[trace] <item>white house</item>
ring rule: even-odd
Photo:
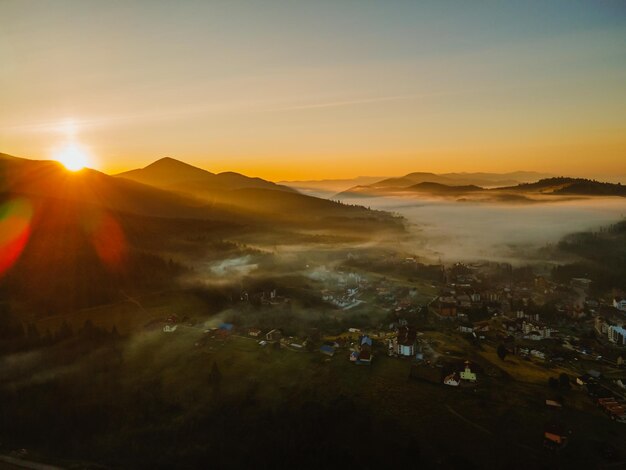
[[[460,385],[460,379],[457,373],[453,373],[449,375],[447,375],[444,379],[444,384],[450,386],[455,386],[455,387]]]

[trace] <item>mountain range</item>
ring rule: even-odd
[[[92,205],[115,211],[145,216],[213,220],[246,224],[295,224],[301,227],[323,228],[326,222],[336,227],[339,219],[345,221],[347,226],[369,221],[397,226],[395,219],[384,212],[371,211],[363,207],[343,204],[302,194],[290,188],[259,178],[253,178],[230,172],[215,174],[171,158],[163,158],[144,168],[112,176],[90,169],[84,169],[75,173],[67,171],[60,163],[53,161],[24,159],[0,153],[0,193],[7,195],[23,195],[31,198],[65,200],[85,205]]]
[[[334,179],[299,181],[284,181],[280,183],[304,193],[321,197],[331,198],[336,194],[347,191],[358,192],[362,188],[381,190],[388,190],[392,188],[403,188],[425,182],[439,183],[451,186],[475,185],[485,187],[490,187],[514,185],[526,182],[532,182],[542,178],[550,177],[551,175],[543,173],[523,171],[505,173],[491,173],[481,172],[469,173],[463,172],[438,174],[426,172],[413,172],[401,177],[386,177],[364,176],[348,179]]]
[[[620,184],[607,183],[583,178],[555,177],[541,178],[536,181],[501,185],[509,180],[500,177],[506,176],[526,179],[539,174],[530,172],[516,172],[503,175],[480,173],[471,174],[461,173],[451,173],[443,175],[428,173],[412,173],[403,177],[389,178],[369,185],[353,187],[334,196],[339,200],[354,198],[390,196],[419,196],[456,197],[466,200],[488,201],[492,200],[514,202],[533,202],[544,196],[626,196],[626,188]],[[483,184],[486,180],[490,184]]]
[[[404,230],[403,220],[388,213],[304,195],[272,182],[233,173],[214,174],[173,159],[162,159],[143,169],[126,173],[122,176],[111,176],[89,168],[71,173],[56,161],[32,160],[0,154],[0,296],[14,302],[16,315],[51,315],[123,300],[126,296],[169,289],[176,284],[187,263],[213,256],[228,256],[229,250],[239,252],[262,240],[272,244],[280,244],[300,236],[304,239],[325,240],[317,234],[363,240],[375,232]]]

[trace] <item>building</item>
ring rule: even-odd
[[[613,307],[614,307],[619,310],[622,311],[626,312],[626,299],[624,298],[614,298],[613,301]]]
[[[604,335],[608,334],[608,330],[610,325],[601,317],[597,316],[594,321],[594,327],[598,334],[603,335]]]
[[[597,333],[602,336],[606,335],[609,341],[619,346],[626,346],[626,329],[622,326],[617,325],[610,323],[601,317],[599,316],[595,318],[594,327]]]
[[[472,372],[470,368],[470,364],[468,360],[465,363],[465,369],[460,374],[460,379],[463,380],[473,383],[477,381],[477,377],[476,373]]]
[[[373,343],[371,339],[366,334],[359,339],[359,343],[356,351],[352,351],[350,355],[350,361],[358,365],[370,365],[373,357],[372,352],[372,347]]]
[[[400,356],[411,357],[415,355],[417,342],[416,343],[417,332],[414,327],[406,326],[402,326],[398,328],[397,335],[393,342],[394,350],[395,353]]]
[[[626,329],[622,326],[609,326],[607,333],[608,339],[613,343],[620,346],[626,346]]]
[[[454,372],[454,373],[450,374],[445,377],[443,382],[445,385],[452,386],[459,386],[461,381],[458,373]]]
[[[537,340],[545,339],[551,337],[551,329],[544,325],[522,321],[522,331],[525,337],[530,339]]]
[[[556,424],[551,424],[545,427],[544,434],[544,447],[556,450],[563,447],[567,442],[568,438],[567,434],[562,427]]]
[[[439,315],[445,317],[457,317],[457,308],[456,299],[453,297],[440,297],[437,304],[436,310]]]
[[[226,337],[232,333],[235,326],[231,323],[223,323],[219,325],[217,332],[218,335],[222,337]]]
[[[248,330],[248,335],[252,337],[258,337],[260,336],[262,332],[260,329],[256,328],[252,328]]]
[[[281,330],[277,329],[273,329],[266,334],[266,340],[271,341],[276,341],[281,339],[282,338],[282,334]]]

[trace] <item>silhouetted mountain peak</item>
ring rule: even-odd
[[[155,161],[147,166],[143,168],[144,170],[151,169],[165,169],[169,170],[190,171],[208,173],[212,173],[208,171],[194,166],[179,160],[175,159],[171,157],[164,157]]]

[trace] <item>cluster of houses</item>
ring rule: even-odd
[[[540,340],[552,338],[555,330],[546,324],[540,321],[539,314],[534,314],[528,315],[521,311],[517,311],[515,319],[502,320],[502,327],[506,333],[516,337],[538,341]]]
[[[250,303],[251,299],[263,305],[278,305],[287,303],[291,302],[289,298],[283,295],[279,295],[276,289],[273,289],[269,291],[262,290],[264,291],[257,292],[251,295],[247,290],[241,291],[240,296],[240,301],[243,302]]]
[[[338,307],[346,310],[354,307],[362,303],[360,296],[365,289],[369,287],[369,283],[365,277],[357,273],[352,272],[346,273],[339,271],[328,277],[329,288],[323,289],[321,293],[323,301],[328,302]]]
[[[339,292],[333,292],[327,289],[322,290],[322,300],[323,300],[343,309],[348,309],[360,304],[362,302],[359,298],[360,292],[359,287],[348,287]]]
[[[619,397],[614,393],[598,382],[602,374],[598,371],[590,370],[586,373],[576,378],[576,384],[584,388],[591,399],[594,401],[596,405],[606,413],[608,417],[619,422],[626,423],[626,404],[623,399],[623,397]]]
[[[468,384],[475,384],[477,381],[477,374],[471,370],[470,362],[466,360],[464,369],[461,371],[455,371],[445,376],[443,382],[446,385],[455,387],[460,386],[465,383]]]
[[[372,361],[373,357],[372,351],[373,343],[372,339],[368,335],[363,335],[359,337],[358,341],[355,345],[351,350],[349,357],[350,361],[357,365],[370,365]]]

